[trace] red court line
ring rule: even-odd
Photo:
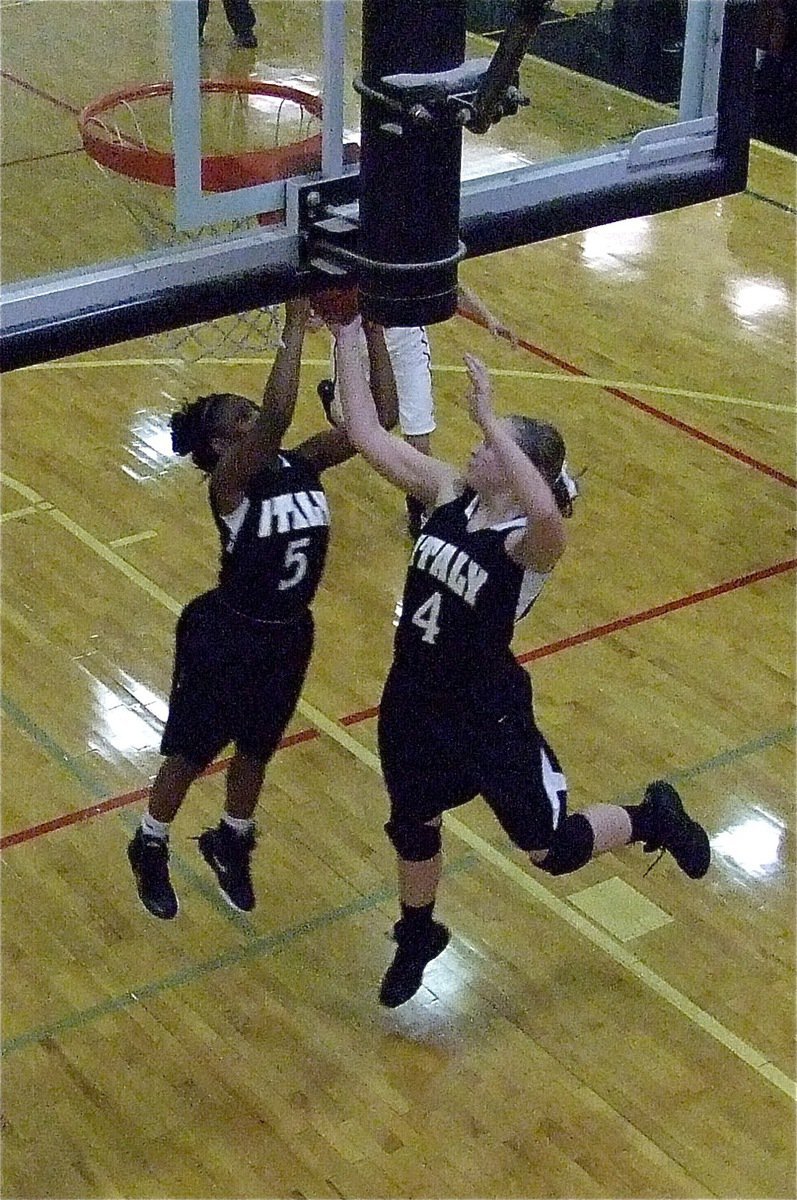
[[[26,81],[5,70],[0,70],[0,76],[39,97],[77,116],[81,110],[73,105],[38,88]]]
[[[84,822],[110,811],[129,805],[145,798],[149,793],[149,787],[144,787],[108,799],[85,808],[67,813],[47,821],[4,836],[0,840],[0,850],[38,837],[53,831],[75,824]],[[286,737],[280,743],[279,748],[284,749],[296,744],[317,738],[321,735],[314,729],[308,729]],[[225,769],[230,758],[224,758],[213,763],[202,773],[202,777],[208,777]]]
[[[795,569],[797,565],[797,559],[790,559],[674,600],[609,622],[545,645],[518,656],[518,662],[523,664],[608,635],[621,629],[627,628]],[[28,841],[58,829],[89,820],[106,812],[129,805],[146,797],[150,788],[141,788],[9,834],[0,838],[0,850]],[[279,750],[321,737],[317,729],[307,729],[288,736],[281,741]],[[378,707],[374,706],[341,717],[338,722],[345,727],[373,718],[378,714]],[[230,759],[226,758],[211,764],[202,776],[209,776],[225,769]]]
[[[743,451],[643,401],[622,389],[604,385],[602,390],[650,416],[686,434],[755,470],[767,475],[792,488],[797,488],[797,480],[775,468],[754,458]],[[522,338],[518,338],[518,344],[528,352],[572,375],[584,378],[591,378],[588,372],[533,344]],[[42,98],[77,115],[81,110],[4,70],[0,70],[0,75],[21,87]],[[487,328],[486,322],[475,314],[461,311],[459,315],[475,324]],[[509,340],[506,334],[501,335]]]
[[[769,476],[790,487],[797,488],[797,479],[792,477],[696,427],[689,424],[644,401],[622,389],[604,385],[601,390],[620,399],[640,411],[717,450],[749,467]],[[521,338],[516,341],[524,350],[572,375],[583,378],[592,378],[588,372]],[[457,314],[486,329],[486,323],[474,314],[460,312]],[[505,340],[511,341],[507,334],[500,333]]]
[[[519,663],[526,663],[633,626],[727,593],[795,569],[797,565],[797,559],[791,559],[712,587],[615,620],[535,649],[518,656]]]
[[[775,468],[754,458],[743,451],[643,401],[622,389],[605,385],[601,390],[622,400],[633,407],[717,450],[751,468],[769,476],[790,487],[797,488],[797,480]],[[588,372],[533,344],[522,338],[517,338],[518,345],[530,353],[570,374],[584,378],[591,378]],[[0,70],[1,76],[36,95],[76,115],[82,110],[40,89],[7,71]],[[488,325],[483,319],[471,312],[459,312],[460,316],[484,328]],[[510,340],[503,332],[500,336]]]
[[[791,559],[739,577],[726,582],[614,620],[523,653],[517,656],[517,661],[522,664],[537,660],[561,651],[679,610],[797,568],[797,559]],[[378,713],[378,707],[373,706],[340,718],[340,725],[350,726],[375,717]]]
[[[353,725],[374,717],[378,715],[378,706],[373,706],[348,715],[340,719],[340,725],[347,726]]]

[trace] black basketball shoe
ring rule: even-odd
[[[408,531],[413,540],[416,541],[420,535],[423,526],[427,518],[427,514],[423,503],[415,497],[411,495],[406,495],[407,526]]]
[[[140,827],[127,847],[128,858],[132,869],[140,899],[149,912],[160,919],[168,920],[176,917],[179,907],[178,900],[170,881],[168,865],[168,845],[167,840],[144,835]]]
[[[403,921],[399,920],[394,927],[393,936],[397,944],[395,955],[383,978],[378,999],[382,1005],[391,1008],[398,1007],[410,999],[420,988],[425,967],[445,950],[450,938],[450,930],[440,922],[432,921],[421,930],[408,931]]]
[[[255,831],[251,829],[245,835],[240,835],[225,822],[221,821],[218,827],[204,831],[197,839],[200,852],[215,874],[222,894],[231,907],[241,912],[249,912],[254,909],[256,902],[251,879],[250,868],[251,855],[256,843]]]
[[[331,408],[334,399],[335,391],[334,381],[330,379],[322,379],[318,384],[316,389],[321,402],[326,419],[331,426],[336,427],[335,421],[333,420]]]
[[[705,876],[710,866],[711,854],[709,839],[705,829],[687,814],[677,790],[665,781],[654,781],[648,785],[639,812],[641,826],[644,832],[644,851],[649,854],[663,849],[670,853],[681,870],[691,879],[699,879]]]

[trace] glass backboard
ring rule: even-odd
[[[360,99],[352,85],[360,70],[361,6],[353,0],[252,0],[257,46],[238,45],[221,0],[212,0],[200,43],[197,0],[13,0],[2,7],[2,78],[4,161],[2,201],[3,368],[278,300],[307,286],[306,242],[294,196],[301,183],[357,175]],[[641,29],[637,18],[645,0],[554,0],[520,68],[520,84],[532,103],[482,135],[464,133],[461,204],[463,237],[469,253],[480,254],[567,230],[545,217],[544,206],[572,203],[573,221],[594,225],[618,217],[616,204],[601,212],[578,197],[630,186],[643,196],[648,177],[705,173],[705,196],[722,190],[710,168],[718,147],[722,70],[729,10],[750,9],[754,0],[672,0],[671,19],[655,34],[662,95],[642,95]],[[452,11],[465,7],[468,57],[490,56],[513,6],[486,0],[451,0]],[[701,198],[700,187],[674,194],[675,205]],[[533,207],[540,218],[535,229],[520,215]]]

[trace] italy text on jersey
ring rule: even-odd
[[[471,608],[475,607],[477,595],[488,579],[488,572],[464,551],[440,538],[430,535],[421,535],[413,551],[412,566],[436,579],[464,600]]]
[[[267,537],[274,533],[278,534],[291,532],[295,530],[329,525],[330,519],[327,501],[323,492],[319,490],[299,491],[266,498],[261,501],[260,515],[257,532],[259,537]]]

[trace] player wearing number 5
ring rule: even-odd
[[[450,932],[432,917],[441,870],[441,814],[482,794],[510,839],[541,869],[556,876],[582,868],[594,854],[641,839],[647,850],[668,849],[684,872],[695,879],[708,871],[710,852],[706,832],[685,813],[675,790],[661,780],[648,786],[642,803],[624,807],[603,803],[568,815],[566,781],[554,752],[535,722],[530,678],[514,658],[510,646],[515,622],[528,612],[565,547],[564,518],[570,515],[577,489],[566,468],[564,441],[554,427],[526,417],[498,418],[493,410],[488,372],[479,360],[466,354],[470,415],[484,437],[463,472],[419,452],[381,428],[357,358],[357,324],[336,331],[343,417],[352,442],[378,472],[420,500],[430,513],[410,558],[391,667],[380,704],[379,749],[391,809],[386,831],[397,853],[401,917],[393,930],[398,949],[381,985],[380,1001],[391,1008],[405,1002],[420,988],[424,966],[444,950]]]
[[[178,903],[168,872],[168,836],[171,825],[192,783],[228,743],[235,743],[226,778],[226,805],[218,827],[201,833],[198,850],[215,873],[224,898],[239,911],[249,911],[256,905],[249,864],[255,841],[253,816],[268,764],[297,705],[313,646],[312,605],[324,568],[329,532],[329,511],[320,478],[321,472],[350,458],[355,453],[343,429],[326,429],[288,452],[280,446],[292,418],[297,397],[302,346],[310,308],[305,299],[289,303],[281,343],[266,384],[262,407],[235,393],[201,396],[172,415],[172,446],[177,454],[190,454],[195,465],[210,475],[209,501],[221,540],[221,567],[217,586],[190,602],[179,616],[169,713],[160,751],[166,756],[152,786],[148,807],[127,852],[142,902],[153,915],[167,920],[177,915]],[[383,338],[375,330],[370,336],[371,369],[383,403],[383,420],[392,425],[398,417],[395,390]]]

